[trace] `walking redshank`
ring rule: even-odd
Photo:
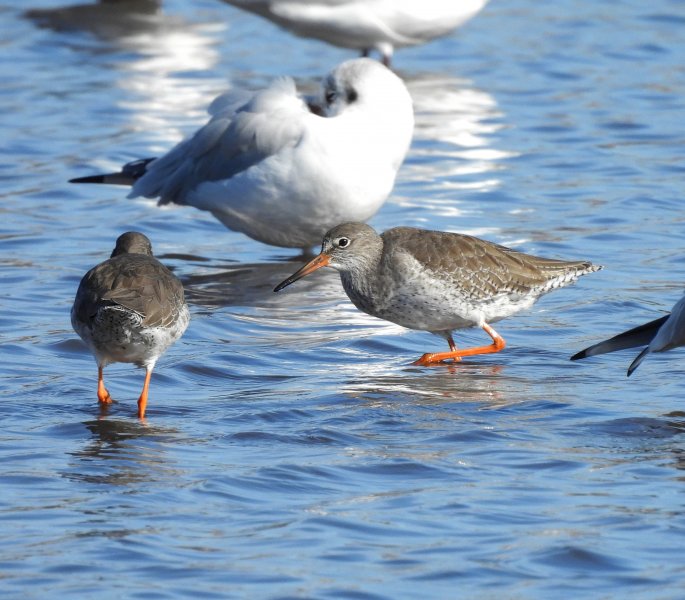
[[[227,227],[266,244],[310,250],[329,228],[345,220],[366,221],[376,213],[392,190],[397,172],[407,152],[411,140],[414,120],[411,98],[402,80],[381,64],[370,59],[356,59],[342,63],[324,80],[322,93],[314,111],[297,93],[292,79],[281,78],[257,93],[233,92],[218,97],[209,108],[211,121],[159,159],[143,159],[127,164],[120,173],[84,177],[70,180],[75,183],[104,183],[132,185],[131,197],[159,198],[159,204],[177,203],[209,211]]]
[[[657,319],[631,329],[587,348],[572,356],[570,360],[578,360],[597,355],[640,346],[647,345],[638,355],[628,367],[627,376],[630,376],[646,357],[649,353],[662,352],[685,345],[685,296],[674,305],[671,313]]]
[[[150,240],[139,232],[126,232],[119,237],[110,258],[91,269],[81,280],[71,312],[72,326],[94,355],[98,366],[98,399],[101,404],[110,404],[112,399],[104,384],[103,370],[109,363],[120,362],[133,363],[146,369],[144,384],[138,402],[138,416],[144,419],[151,374],[157,360],[186,330],[190,317],[181,282],[153,256]]]
[[[335,227],[325,235],[320,254],[276,287],[275,292],[322,267],[330,266],[339,271],[343,287],[353,304],[364,312],[411,329],[426,330],[446,338],[450,347],[450,352],[427,353],[412,364],[425,366],[449,360],[457,361],[466,356],[498,352],[505,347],[505,340],[489,325],[529,307],[543,294],[571,283],[580,276],[602,268],[587,261],[565,261],[537,257],[467,235],[403,227],[393,228],[379,235],[369,226],[361,223],[347,223]],[[491,345],[458,350],[453,340],[452,330],[480,326],[492,339]]]

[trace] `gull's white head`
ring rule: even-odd
[[[387,163],[396,171],[404,159],[411,143],[414,125],[414,116],[412,99],[403,81],[389,69],[377,61],[367,58],[359,58],[342,62],[323,81],[321,105],[323,116],[339,123],[349,136],[353,136],[360,140],[366,139],[371,145],[366,148],[367,152],[372,147],[387,157]]]
[[[410,118],[413,125],[413,111],[411,98],[403,81],[389,69],[377,61],[367,58],[359,58],[343,62],[330,72],[323,82],[321,103],[326,117],[334,117],[351,110],[379,111],[396,111],[404,114],[405,119]]]

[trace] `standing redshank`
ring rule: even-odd
[[[402,227],[393,228],[379,235],[369,226],[361,223],[346,223],[333,228],[325,235],[320,254],[276,287],[275,292],[322,267],[330,266],[339,271],[343,287],[353,304],[364,312],[411,329],[426,330],[446,338],[450,347],[450,352],[427,353],[412,364],[426,366],[452,359],[456,362],[465,356],[498,352],[505,347],[504,339],[489,325],[532,306],[541,295],[571,283],[580,276],[602,268],[587,261],[565,261],[537,257],[467,235]],[[458,350],[453,340],[452,330],[480,326],[492,339],[491,345]]]
[[[72,179],[72,183],[103,183],[133,185],[129,197],[159,198],[159,204],[177,203],[209,211],[227,227],[266,244],[309,250],[319,244],[324,233],[338,223],[351,220],[366,221],[378,211],[392,190],[397,172],[409,148],[414,121],[411,97],[401,79],[381,64],[370,59],[356,59],[342,63],[325,78],[320,99],[313,107],[297,94],[293,80],[281,77],[260,92],[233,91],[217,98],[209,108],[211,119],[206,125],[159,159],[143,159],[127,164],[120,173]]]
[[[72,326],[94,355],[98,366],[98,399],[101,404],[110,404],[112,399],[104,384],[103,368],[113,362],[133,363],[146,369],[145,381],[138,402],[138,417],[144,418],[151,374],[157,360],[186,330],[190,317],[181,282],[153,256],[150,240],[139,232],[126,232],[119,237],[110,258],[91,269],[81,280],[71,312]]]
[[[685,296],[674,305],[671,313],[657,319],[631,329],[587,348],[572,356],[570,360],[577,360],[601,354],[647,345],[638,355],[628,367],[627,376],[630,376],[646,357],[649,353],[662,352],[685,345]]]

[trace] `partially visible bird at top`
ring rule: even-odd
[[[147,370],[142,391],[138,400],[138,417],[145,418],[151,374],[158,359],[184,332],[189,324],[190,316],[181,282],[160,262],[153,256],[149,239],[140,232],[127,232],[118,237],[110,258],[90,269],[81,280],[71,311],[72,326],[95,357],[98,368],[98,400],[103,406],[112,403],[112,398],[104,383],[103,368],[114,362],[133,363]]]
[[[223,0],[234,6],[265,18],[299,36],[318,39],[336,46],[358,50],[366,57],[372,50],[380,53],[383,63],[389,66],[395,48],[419,45],[449,34],[476,15],[486,4],[488,0]]]
[[[129,197],[159,198],[159,204],[177,203],[209,211],[227,227],[266,244],[308,250],[319,243],[324,233],[338,223],[351,220],[366,221],[376,213],[392,191],[398,170],[406,155],[412,138],[414,118],[411,98],[402,80],[379,62],[366,58],[358,58],[341,63],[323,81],[320,96],[311,102],[297,94],[293,79],[280,78],[258,92],[231,91],[216,98],[209,108],[211,118],[207,124],[160,158],[132,161],[117,173],[76,178],[72,183],[107,183],[133,186]]]
[[[654,320],[638,326],[587,348],[572,356],[571,360],[579,360],[593,356],[646,345],[629,366],[626,375],[630,376],[650,353],[667,351],[671,349],[685,345],[685,296],[674,305],[671,313]]]

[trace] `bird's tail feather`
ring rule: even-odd
[[[133,161],[125,165],[120,172],[81,177],[68,180],[71,183],[84,183],[107,184],[124,185],[131,186],[141,177],[146,173],[148,165],[156,158],[147,158]]]

